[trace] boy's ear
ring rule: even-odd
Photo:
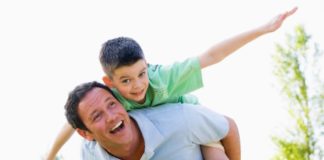
[[[106,86],[110,87],[108,88],[113,88],[114,86],[112,80],[107,76],[103,76],[102,79]]]
[[[80,136],[81,136],[90,141],[94,140],[94,139],[90,132],[88,131],[77,128],[76,130]]]

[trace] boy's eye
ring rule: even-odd
[[[125,79],[121,81],[123,84],[127,84],[131,81],[129,79]]]
[[[139,77],[141,77],[145,76],[146,72],[144,71],[145,72],[141,72],[139,75]]]

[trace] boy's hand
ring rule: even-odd
[[[288,11],[285,12],[280,14],[275,17],[269,22],[262,27],[260,27],[264,29],[264,33],[267,33],[275,31],[279,28],[280,28],[280,27],[285,19],[291,15],[295,13],[298,8],[296,7],[295,6],[292,10]]]

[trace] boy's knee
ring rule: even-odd
[[[239,137],[239,133],[237,125],[234,119],[230,118],[232,117],[225,116],[226,120],[227,119],[229,126],[229,130],[226,137],[231,137],[236,136],[234,137]]]
[[[218,147],[202,146],[201,147],[202,153],[205,160],[229,160],[228,156],[225,154],[224,149]]]

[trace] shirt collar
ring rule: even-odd
[[[135,111],[129,112],[129,114],[136,122],[139,127],[144,139],[145,146],[145,150],[143,155],[141,159],[142,160],[150,159],[154,154],[155,149],[164,141],[164,137],[162,135],[150,119],[149,119],[143,114],[144,110],[140,110],[142,111]]]
[[[106,160],[119,160],[119,159],[115,157],[108,154],[106,150],[102,147],[101,146],[99,143],[96,143],[95,146],[95,148],[97,156],[95,156],[99,159]]]

